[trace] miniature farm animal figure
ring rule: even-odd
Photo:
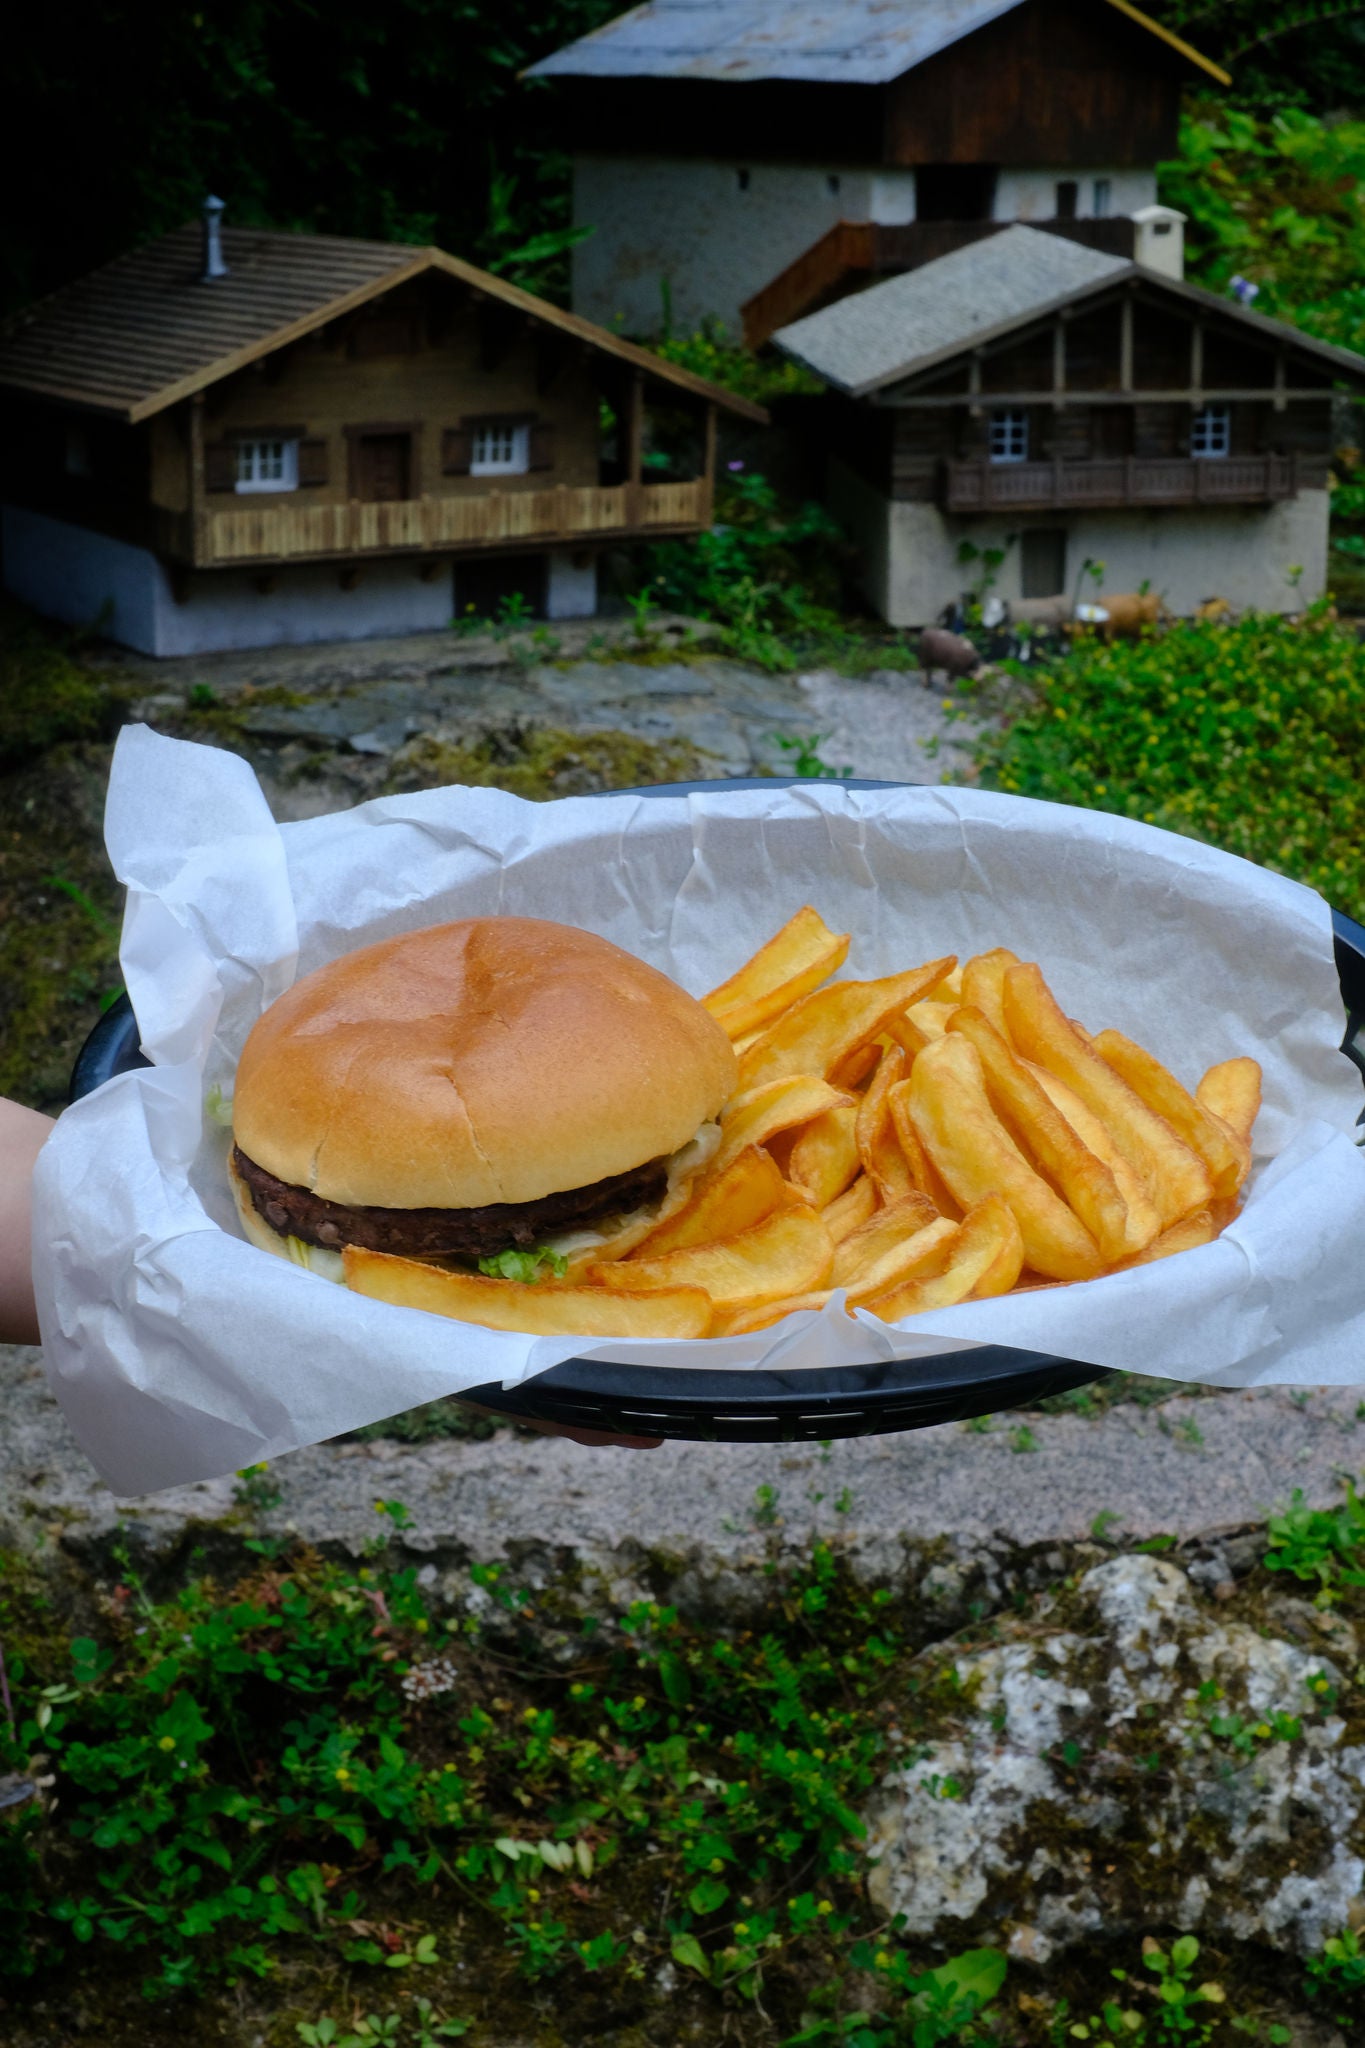
[[[1202,601],[1193,614],[1194,623],[1209,624],[1229,621],[1232,616],[1232,607],[1227,599],[1215,596]]]
[[[1047,597],[1007,599],[992,597],[983,608],[983,623],[990,627],[999,627],[1025,625],[1033,629],[1044,628],[1059,629],[1071,619],[1071,603],[1065,593]]]
[[[928,680],[938,671],[944,671],[950,681],[977,674],[983,666],[983,658],[971,641],[963,636],[940,627],[927,627],[921,634],[919,644],[919,662]]]
[[[1106,642],[1111,643],[1116,638],[1137,638],[1145,625],[1155,625],[1170,618],[1160,594],[1154,592],[1106,593],[1101,598],[1102,607],[1108,616],[1099,627]]]

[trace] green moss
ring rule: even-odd
[[[705,755],[687,742],[675,741],[660,744],[617,730],[577,733],[555,728],[512,724],[458,744],[422,736],[397,754],[384,794],[397,794],[454,784],[498,788],[535,802],[615,788],[692,779],[705,773]]]
[[[63,1106],[74,1057],[99,1016],[102,1002],[119,990],[117,948],[122,896],[103,849],[101,819],[110,755],[106,745],[65,746],[0,778],[0,1092],[53,1114]]]
[[[94,738],[105,725],[111,694],[71,656],[69,638],[46,626],[13,600],[0,599],[0,771],[28,760],[63,741]]]

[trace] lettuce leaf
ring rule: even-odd
[[[563,1278],[567,1271],[567,1259],[547,1248],[539,1247],[526,1251],[509,1249],[491,1257],[478,1260],[478,1272],[487,1276],[533,1284],[545,1276],[543,1270],[547,1266],[556,1278]]]

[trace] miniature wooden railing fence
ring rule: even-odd
[[[593,487],[556,486],[544,489],[371,503],[356,501],[330,505],[282,504],[207,512],[191,556],[197,566],[220,566],[240,562],[283,561],[408,551],[435,552],[524,544],[572,543],[589,539],[695,530],[710,525],[713,487],[705,477],[681,482]]]
[[[1015,463],[951,462],[946,465],[945,506],[949,512],[1066,508],[1082,508],[1272,502],[1292,496],[1301,488],[1297,462],[1294,456],[1269,455],[1219,458],[1120,458],[1085,462],[1043,461]]]

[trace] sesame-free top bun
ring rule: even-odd
[[[335,1203],[393,1208],[454,1209],[527,1202],[621,1174],[685,1146],[718,1111],[735,1086],[737,1063],[728,1038],[701,1005],[667,977],[598,936],[552,922],[492,916],[435,926],[359,949],[307,975],[265,1011],[249,1035],[239,1063],[234,1096],[234,1136],[241,1150],[268,1173]]]

